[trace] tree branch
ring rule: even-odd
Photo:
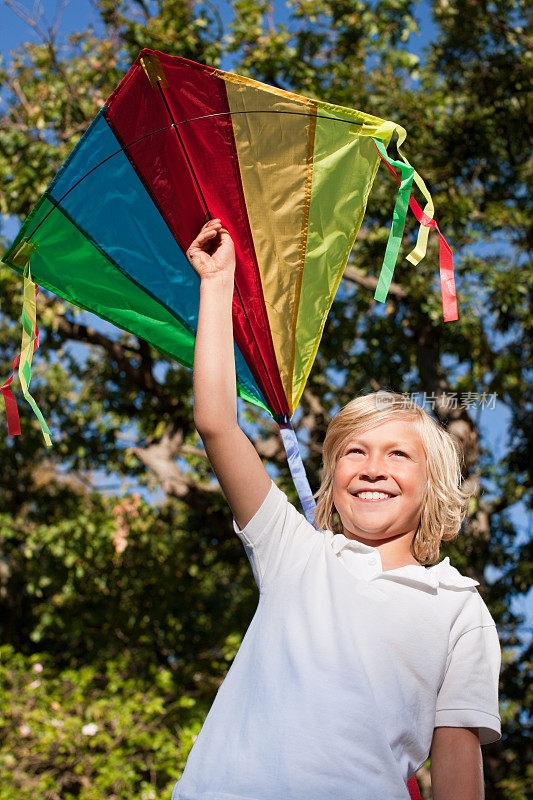
[[[209,495],[220,491],[218,484],[200,483],[194,480],[191,474],[188,474],[181,469],[176,462],[176,458],[183,444],[184,436],[183,429],[172,423],[167,428],[158,442],[144,447],[133,447],[130,451],[146,466],[154,472],[165,494],[183,499],[192,507],[204,513],[209,504]]]
[[[55,300],[44,297],[43,293],[40,293],[38,300],[42,306],[53,309],[58,330],[68,338],[88,344],[102,347],[108,355],[125,374],[142,390],[151,393],[158,398],[166,412],[174,414],[179,404],[179,400],[171,398],[158,381],[153,376],[153,362],[150,351],[150,345],[143,340],[138,339],[138,348],[133,347],[128,348],[133,356],[139,361],[139,366],[135,368],[127,354],[124,346],[89,326],[74,321],[57,312],[54,308]]]
[[[375,290],[378,284],[378,278],[365,275],[355,268],[347,266],[344,271],[343,276],[346,280],[356,283],[370,290]],[[402,286],[396,283],[392,282],[387,293],[400,299],[407,297],[407,292]]]

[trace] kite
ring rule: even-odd
[[[235,242],[236,264],[233,304],[234,347],[238,395],[268,412],[279,423],[292,475],[307,518],[312,522],[315,507],[291,423],[316,355],[326,319],[365,213],[368,197],[380,163],[384,162],[400,184],[384,259],[374,296],[380,303],[386,300],[410,206],[420,224],[417,245],[407,258],[415,266],[425,254],[429,228],[437,228],[440,242],[440,272],[444,321],[457,319],[452,253],[433,218],[433,205],[427,187],[399,150],[407,134],[400,125],[362,112],[304,96],[182,58],[144,48],[34,207],[2,260],[24,276],[23,341],[10,378],[0,388],[5,400],[9,434],[21,434],[17,406],[9,385],[18,366],[23,393],[39,418],[46,443],[51,445],[50,432],[29,391],[32,357],[39,344],[36,316],[37,285],[143,339],[164,354],[191,368],[193,362],[200,280],[184,254],[205,221],[220,217]],[[401,160],[390,158],[386,150],[395,131]],[[426,201],[423,210],[410,194],[414,181]]]

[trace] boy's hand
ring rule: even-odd
[[[222,224],[220,219],[212,219],[205,224],[187,250],[186,255],[189,261],[199,276],[201,280],[217,275],[231,277],[233,280],[235,269],[235,249],[233,241],[228,231]]]

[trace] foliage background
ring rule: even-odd
[[[297,0],[272,7],[267,1],[97,0],[93,25],[65,38],[59,24],[46,26],[35,9],[4,1],[3,18],[14,9],[33,22],[33,37],[0,64],[0,213],[23,219],[142,46],[152,47],[398,121],[408,129],[407,155],[427,181],[435,199],[439,223],[455,250],[460,320],[442,325],[436,243],[432,238],[428,258],[416,269],[400,262],[385,307],[371,299],[388,233],[394,187],[383,170],[375,182],[366,217],[336,299],[296,422],[312,487],[320,482],[320,449],[329,417],[354,395],[386,386],[435,398],[434,413],[460,441],[465,459],[464,480],[477,488],[462,535],[442,550],[461,571],[476,578],[497,625],[503,650],[500,692],[503,737],[483,749],[487,800],[525,800],[533,785],[527,750],[531,727],[531,640],[516,602],[531,587],[531,543],[516,521],[531,511],[531,259],[531,159],[529,151],[532,59],[530,10],[521,0],[436,0],[418,5],[410,0]],[[255,610],[258,592],[192,421],[191,374],[131,336],[122,333],[43,291],[37,308],[43,342],[34,363],[34,394],[53,430],[54,448],[48,451],[29,407],[20,406],[24,436],[12,440],[0,419],[0,770],[0,800],[167,798]],[[297,502],[277,429],[263,412],[239,404],[240,420],[278,484]],[[21,285],[16,274],[0,268],[0,350],[5,372],[20,343]],[[444,401],[449,393],[496,393],[510,423],[503,447],[497,449],[475,406],[450,408]],[[425,800],[432,798],[428,762],[417,775]],[[422,48],[416,36],[420,18],[432,32]],[[411,222],[404,241],[405,254],[416,232]]]

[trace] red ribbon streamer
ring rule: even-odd
[[[422,800],[417,781],[415,776],[412,776],[407,783],[407,787],[409,791],[411,800]]]
[[[440,230],[435,220],[428,216],[423,212],[415,198],[411,196],[409,200],[409,205],[417,220],[421,224],[427,227],[435,228],[438,232],[439,236],[439,264],[442,299],[443,315],[445,322],[454,321],[458,319],[458,312],[454,277],[453,256],[452,251]],[[394,169],[382,156],[377,147],[376,148],[383,162],[399,183],[401,182],[399,177]]]
[[[16,436],[21,434],[20,418],[16,401],[10,386],[15,374],[15,371],[20,361],[21,353],[15,359],[13,363],[13,368],[12,375],[4,383],[0,388],[5,404],[8,429],[8,435]],[[33,353],[35,353],[39,346],[39,331],[36,324],[33,333],[34,337],[33,342]],[[35,297],[39,292],[39,288],[36,284],[36,290]]]

